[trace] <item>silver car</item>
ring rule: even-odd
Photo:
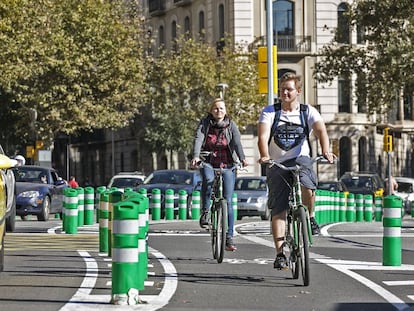
[[[249,176],[247,177],[237,177],[235,184],[235,192],[237,195],[237,219],[240,220],[244,216],[260,216],[262,220],[267,220],[270,216],[270,211],[267,206],[267,197],[268,193],[266,181],[266,176]]]

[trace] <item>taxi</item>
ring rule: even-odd
[[[4,241],[6,229],[6,216],[7,202],[6,185],[6,181],[5,176],[2,172],[0,175],[0,273],[4,268]],[[12,167],[16,165],[17,161],[11,159],[4,155],[0,154],[0,169],[7,169]]]

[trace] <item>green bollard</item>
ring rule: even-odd
[[[364,201],[363,196],[362,194],[356,194],[355,198],[356,214],[356,221],[358,222],[362,222],[364,218],[363,215],[363,205]]]
[[[84,224],[87,225],[92,225],[94,222],[94,198],[95,196],[93,187],[86,187],[84,190]]]
[[[355,203],[355,197],[353,193],[348,193],[346,203],[346,221],[349,222],[354,222],[356,218]]]
[[[76,188],[76,189],[78,192],[78,227],[80,227],[84,225],[84,216],[85,218],[84,209],[84,189],[81,187]]]
[[[380,196],[375,196],[375,221],[381,221],[382,219],[382,197]]]
[[[152,190],[151,205],[152,220],[160,220],[161,218],[161,190],[157,188],[156,188]]]
[[[75,234],[77,233],[78,221],[78,193],[77,189],[69,188],[66,193],[67,195],[66,204],[64,222],[65,220],[65,232],[68,234]]]
[[[99,251],[103,253],[108,253],[108,227],[109,205],[109,193],[110,192],[106,191],[100,194],[99,217]]]
[[[72,188],[69,187],[67,187],[63,189],[63,193],[62,208],[62,231],[66,232],[65,227],[65,215],[66,211],[67,197],[68,190]]]
[[[121,201],[113,204],[113,219],[112,228],[113,232],[112,261],[112,297],[111,302],[118,305],[131,289],[138,289],[139,285],[137,275],[139,274],[138,253],[138,233],[139,229],[138,222],[138,205],[130,201]],[[131,304],[138,304],[138,301],[135,301]]]
[[[106,191],[106,187],[105,186],[101,186],[96,189],[95,207],[96,215],[96,223],[99,223],[100,209],[100,202],[101,194]]]
[[[321,191],[320,189],[316,189],[315,192],[315,197],[314,212],[314,216],[317,223],[321,223]]]
[[[403,204],[402,200],[400,197],[393,195],[389,195],[384,198],[383,219],[383,266],[401,266],[402,249],[401,230],[402,220],[401,215],[401,211]]]
[[[109,193],[108,217],[108,256],[111,257],[112,255],[112,227],[113,211],[113,205],[121,201],[123,196],[123,192],[118,189],[119,188],[112,187]]]
[[[174,218],[174,190],[171,189],[167,189],[165,193],[165,216],[166,220],[173,220]]]
[[[364,220],[367,222],[372,222],[373,216],[373,210],[372,206],[373,202],[373,198],[372,195],[368,194],[364,196]]]
[[[186,220],[187,216],[187,192],[184,190],[179,190],[178,210],[180,220]]]
[[[339,192],[339,222],[345,222],[346,220],[346,205],[345,207],[346,201],[346,197],[344,192]]]
[[[193,220],[198,219],[199,219],[200,215],[200,206],[201,202],[200,193],[199,191],[193,191],[192,196],[192,202],[191,213],[191,217]]]
[[[233,209],[234,220],[237,220],[238,216],[238,212],[237,199],[237,193],[233,192],[232,197],[232,203],[231,201]]]

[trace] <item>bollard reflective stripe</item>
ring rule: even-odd
[[[139,232],[139,221],[138,219],[134,220],[113,220],[112,224],[113,226],[113,232],[116,233],[114,232],[121,234],[138,234]]]
[[[137,263],[138,259],[138,248],[113,248],[112,259],[113,262],[120,263]]]

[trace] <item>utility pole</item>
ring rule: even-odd
[[[266,27],[267,37],[266,41],[267,45],[267,60],[268,64],[267,68],[268,80],[268,104],[273,106],[274,101],[273,82],[275,78],[273,74],[273,65],[274,67],[273,60],[273,5],[272,7],[273,0],[266,0]]]

